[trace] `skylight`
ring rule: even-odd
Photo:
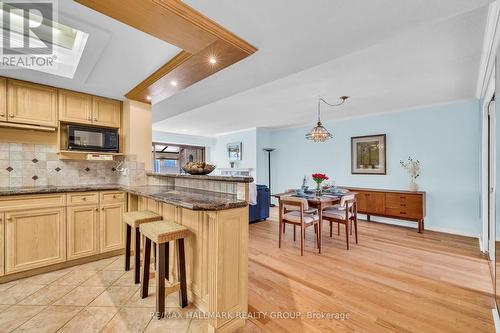
[[[65,25],[58,22],[45,20],[41,16],[31,13],[29,15],[29,26],[38,26],[38,32],[36,35],[29,31],[24,31],[23,26],[23,11],[19,9],[3,4],[3,8],[0,11],[2,18],[6,11],[10,16],[10,23],[8,27],[3,26],[0,30],[1,37],[3,40],[3,45],[9,45],[12,47],[21,47],[25,42],[25,38],[28,38],[30,47],[43,47],[49,44],[52,45],[52,55],[51,59],[52,63],[36,66],[25,61],[21,61],[9,62],[9,66],[6,66],[5,58],[2,60],[3,68],[25,68],[73,79],[75,74],[88,39],[89,34]],[[21,49],[19,57],[23,55],[29,56],[30,52],[23,52]]]

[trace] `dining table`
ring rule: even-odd
[[[317,208],[320,222],[319,225],[319,253],[323,252],[322,251],[322,223],[323,225],[322,214],[323,210],[328,207],[340,203],[342,196],[353,194],[356,194],[350,191],[343,193],[330,193],[326,192],[319,195],[316,193],[305,193],[300,195],[295,191],[292,190],[285,192],[271,195],[279,201],[282,196],[290,196],[302,198],[306,198],[310,207]]]

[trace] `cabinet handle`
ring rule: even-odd
[[[15,117],[14,114],[10,113],[12,114],[9,114],[9,116],[10,118],[14,118]]]
[[[3,117],[5,116],[5,113],[0,113],[0,116]]]
[[[95,208],[95,211],[98,212],[100,210],[97,208]]]
[[[113,199],[116,199],[117,198],[116,195],[113,195]]]
[[[406,212],[401,212],[400,210],[400,214],[405,215],[406,215]]]
[[[94,121],[96,121],[97,123],[98,119],[97,117],[96,117],[94,117]]]
[[[6,217],[8,218],[5,220],[10,221],[12,220],[12,217]]]
[[[88,199],[85,197],[83,197],[82,200],[85,201]]]
[[[406,207],[406,204],[400,204],[401,207]]]

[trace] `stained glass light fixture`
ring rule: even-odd
[[[333,138],[333,136],[322,124],[320,116],[320,110],[321,102],[333,107],[343,105],[348,98],[348,96],[340,96],[340,102],[336,104],[331,104],[326,101],[322,98],[318,98],[318,121],[316,125],[310,132],[305,135],[306,139],[311,140],[315,142],[323,142],[329,139]]]

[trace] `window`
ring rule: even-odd
[[[48,24],[43,22],[48,21],[38,15],[30,13],[29,21],[31,26],[37,26],[41,24],[41,31],[44,31],[35,37],[30,31],[24,32],[24,23],[23,12],[11,5],[3,4],[0,14],[2,16],[9,12],[10,22],[9,28],[0,29],[1,39],[8,35],[10,43],[14,47],[22,45],[26,36],[29,40],[29,44],[35,47],[43,47],[43,45],[48,43],[52,44],[52,50],[54,57],[54,64],[50,66],[31,66],[22,62],[17,62],[15,67],[21,67],[73,79],[88,39],[89,34],[57,22],[53,21]]]
[[[152,143],[153,172],[166,174],[167,173],[183,173],[182,167],[189,162],[205,162],[205,147],[181,145],[177,144],[157,143]]]

